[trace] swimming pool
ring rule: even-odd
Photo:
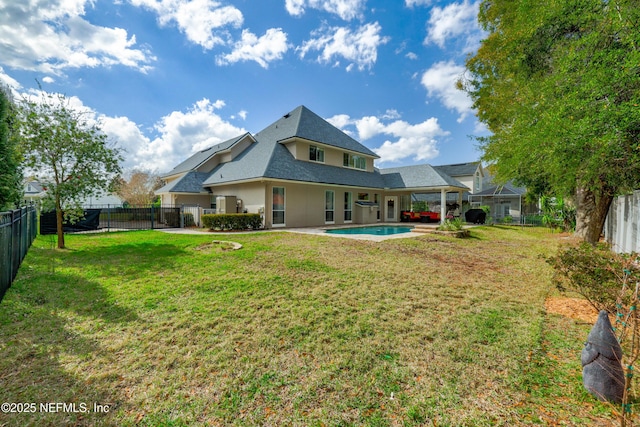
[[[324,231],[330,234],[350,235],[357,234],[363,234],[381,236],[391,235],[411,232],[413,227],[409,226],[367,226],[365,227],[356,227],[352,228],[332,229]]]

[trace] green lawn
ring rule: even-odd
[[[597,403],[581,388],[580,350],[591,326],[545,312],[544,300],[553,290],[550,281],[551,270],[542,258],[555,252],[560,238],[543,229],[490,227],[473,229],[470,240],[428,235],[379,243],[287,233],[219,235],[173,235],[151,231],[67,236],[68,250],[56,250],[50,237],[39,235],[0,306],[0,401],[19,403],[76,403],[75,413],[68,408],[50,412],[0,414],[1,426],[121,425],[158,426],[260,425],[287,426],[380,426],[609,425],[614,414],[609,406]],[[210,242],[215,239],[233,240],[245,246],[232,252]],[[82,412],[83,404],[91,411],[95,402],[110,410],[106,413]]]

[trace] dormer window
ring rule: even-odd
[[[362,156],[355,155],[347,153],[343,153],[343,166],[357,169],[366,170],[366,158]]]
[[[478,172],[476,172],[475,177],[475,192],[477,192],[481,191],[481,186],[480,173]]]
[[[313,145],[311,145],[309,149],[309,160],[312,161],[317,162],[324,163],[324,149]]]

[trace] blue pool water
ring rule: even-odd
[[[336,229],[326,230],[326,233],[333,234],[345,234],[349,235],[358,234],[364,234],[380,236],[390,235],[410,232],[413,227],[407,226],[369,226],[365,227],[360,227],[350,228]]]

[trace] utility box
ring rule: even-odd
[[[377,222],[379,205],[375,202],[359,201],[355,202],[355,215],[354,222],[357,224],[373,224]]]
[[[216,212],[219,214],[237,214],[237,200],[236,196],[216,196]]]

